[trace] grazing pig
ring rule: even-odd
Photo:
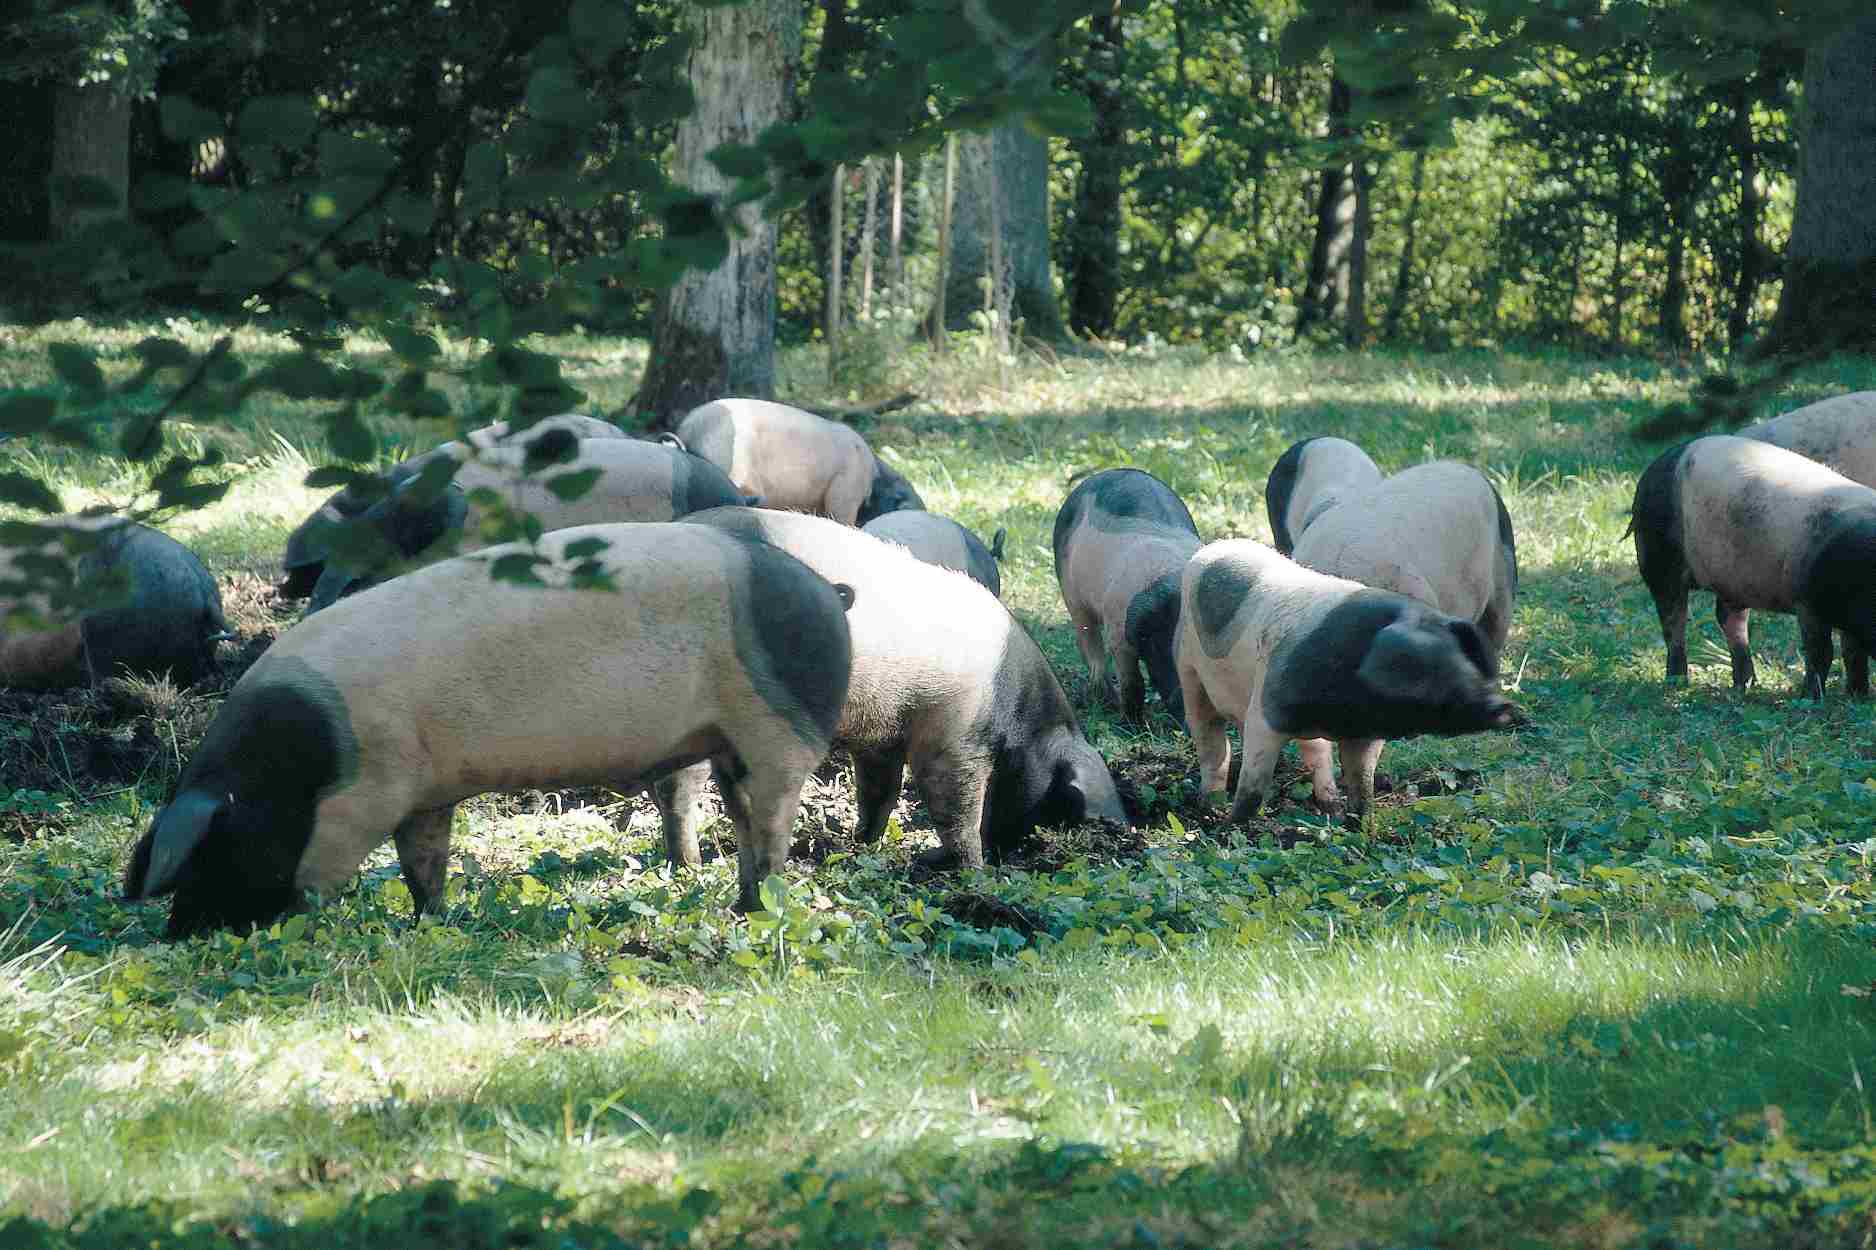
[[[1717,617],[1731,653],[1733,685],[1741,689],[1755,679],[1746,633],[1746,609],[1759,608],[1797,614],[1806,664],[1804,694],[1820,699],[1833,659],[1832,629],[1842,630],[1848,692],[1860,696],[1869,694],[1869,653],[1876,640],[1876,492],[1802,455],[1768,444],[1731,436],[1706,436],[1675,447],[1651,462],[1638,481],[1631,524],[1641,576],[1654,597],[1667,649],[1667,680],[1685,680],[1688,674],[1685,636],[1689,590],[1700,587],[1715,592]]]
[[[1188,509],[1171,488],[1142,470],[1126,468],[1098,471],[1074,487],[1060,508],[1054,525],[1053,546],[1058,581],[1079,648],[1097,690],[1105,689],[1107,655],[1114,657],[1121,709],[1130,720],[1144,720],[1145,689],[1139,670],[1141,662],[1170,715],[1183,719],[1182,699],[1174,656],[1180,616],[1179,577],[1201,540]]]
[[[1499,493],[1476,468],[1443,460],[1415,466],[1364,489],[1352,491],[1314,512],[1291,555],[1304,567],[1403,595],[1477,625],[1487,642],[1494,672],[1508,636],[1518,577],[1514,530]],[[1379,737],[1342,743],[1344,776],[1354,773],[1364,787],[1361,802],[1365,807],[1384,743]],[[1330,743],[1321,739],[1299,742],[1299,753],[1311,773],[1319,802],[1334,802]]]
[[[1737,436],[1767,443],[1804,455],[1863,485],[1876,488],[1876,390],[1839,395],[1736,431]],[[1729,613],[1722,609],[1723,624],[1736,631],[1743,645],[1749,645],[1750,610],[1739,606]]]
[[[283,559],[285,578],[278,591],[282,598],[297,599],[311,595],[323,571],[325,553],[324,532],[348,519],[363,514],[379,497],[348,487],[332,495],[289,536]],[[390,468],[384,475],[391,486],[399,485],[421,471],[433,458],[446,455],[461,461],[469,459],[469,449],[483,451],[505,443],[510,437],[510,422],[500,421],[467,433],[461,441],[447,442]],[[606,421],[573,412],[544,417],[514,436],[523,445],[557,430],[580,440],[629,438],[624,432]]]
[[[485,527],[494,518],[470,496],[480,487],[497,491],[508,508],[531,514],[546,532],[578,525],[627,521],[670,521],[700,509],[744,503],[745,499],[714,464],[668,446],[639,440],[608,439],[577,443],[572,458],[531,475],[525,472],[525,448],[502,446],[483,451],[458,469],[451,484],[436,493],[424,491],[413,477],[362,515],[388,544],[387,560],[362,570],[347,569],[337,560],[328,561],[309,602],[308,613],[316,612],[345,595],[411,567],[486,547]],[[599,474],[585,493],[569,500],[555,493],[554,485],[567,474]]]
[[[1240,722],[1245,753],[1230,818],[1240,822],[1261,806],[1283,744],[1288,739],[1336,739],[1342,744],[1343,776],[1353,814],[1365,813],[1373,794],[1372,764],[1364,745],[1373,740],[1425,734],[1457,735],[1510,725],[1515,708],[1496,691],[1494,657],[1477,627],[1400,595],[1315,572],[1252,540],[1224,540],[1199,549],[1181,575],[1182,623],[1177,660],[1188,726],[1198,751],[1204,793],[1223,791],[1230,757],[1226,718]],[[1317,800],[1325,801],[1318,775]]]
[[[132,901],[175,892],[166,934],[174,939],[215,927],[265,924],[306,896],[336,892],[373,848],[392,836],[418,912],[434,909],[443,896],[452,813],[458,800],[490,790],[602,783],[630,787],[708,760],[738,829],[740,903],[755,906],[759,883],[784,862],[803,781],[824,756],[844,702],[851,664],[843,593],[782,552],[714,529],[679,523],[599,525],[560,531],[541,540],[540,587],[490,579],[490,561],[531,551],[519,544],[435,564],[336,605],[286,631],[233,688],[166,805],[133,851],[124,890]]]
[[[1092,820],[1123,828],[1127,821],[1106,763],[1084,738],[1069,702],[1040,650],[996,598],[962,574],[922,562],[903,549],[827,519],[775,510],[734,508],[695,514],[690,520],[763,539],[797,556],[822,575],[855,586],[857,601],[850,615],[854,658],[852,683],[834,742],[853,753],[860,842],[878,839],[899,797],[908,763],[939,833],[943,849],[928,861],[974,868],[1013,849],[1038,826],[1065,826]],[[687,784],[666,787],[658,799],[666,814],[667,848],[673,862],[697,863],[693,773]]]
[[[0,546],[0,685],[52,689],[103,679],[124,670],[143,675],[167,675],[179,686],[191,685],[212,668],[216,643],[227,636],[218,584],[191,550],[156,530],[111,516],[65,516],[21,528],[22,546]],[[75,554],[71,583],[60,585],[56,564]],[[39,618],[19,628],[7,622],[16,613]]]
[[[995,595],[1000,595],[1000,572],[998,566],[1006,533],[1005,529],[998,529],[990,546],[986,546],[972,531],[948,517],[917,509],[892,512],[868,521],[861,529],[877,538],[904,546],[919,560],[966,574]]]
[[[685,447],[721,468],[743,490],[760,496],[768,507],[814,513],[850,525],[863,525],[882,514],[905,509],[923,509],[925,504],[908,482],[874,454],[864,439],[850,427],[784,404],[754,399],[729,398],[704,404],[685,416],[675,432]]]
[[[1275,546],[1280,553],[1290,555],[1303,531],[1321,511],[1349,493],[1363,490],[1381,481],[1383,475],[1371,459],[1358,445],[1338,437],[1313,437],[1298,441],[1285,451],[1273,467],[1266,484],[1266,505]]]

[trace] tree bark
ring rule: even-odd
[[[993,213],[988,194],[994,184],[999,201],[993,218],[1001,220],[1003,258],[1011,279],[1013,314],[1023,320],[1030,336],[1060,340],[1065,334],[1052,271],[1048,185],[1049,158],[1047,141],[1018,118],[999,123],[986,132],[960,135],[958,145],[959,173],[948,267],[944,272],[948,329],[967,325],[968,311],[984,304],[979,284],[986,275]],[[983,0],[966,0],[965,15],[985,40],[994,46],[1003,72],[1013,81],[1047,80],[1055,65],[1049,40],[1030,41],[1006,28]]]
[[[1752,123],[1752,108],[1755,96],[1747,81],[1740,81],[1734,88],[1732,139],[1740,180],[1740,204],[1738,226],[1739,259],[1727,328],[1729,349],[1734,352],[1741,351],[1749,327],[1751,310],[1764,270],[1764,248],[1760,234],[1764,203],[1758,184],[1757,145]]]
[[[1114,329],[1119,292],[1119,258],[1126,95],[1120,81],[1124,33],[1118,12],[1097,14],[1091,18],[1092,44],[1086,73],[1087,95],[1095,118],[1089,136],[1075,144],[1081,163],[1069,249],[1069,324],[1076,332],[1099,337],[1110,335]]]
[[[100,222],[124,219],[127,214],[129,175],[129,140],[132,103],[129,97],[107,86],[75,87],[61,84],[54,87],[49,222],[52,237],[63,241]],[[95,180],[117,200],[114,209],[74,202],[63,180],[75,178]]]
[[[1423,193],[1426,158],[1426,148],[1415,149],[1412,165],[1410,197],[1403,226],[1402,248],[1398,260],[1393,287],[1383,323],[1382,338],[1386,342],[1397,339],[1409,296],[1416,250],[1419,212]]]
[[[1304,292],[1299,305],[1295,333],[1299,339],[1318,322],[1327,322],[1346,307],[1349,288],[1349,253],[1354,238],[1355,198],[1351,169],[1346,165],[1334,165],[1322,169],[1315,208],[1315,227]],[[1352,102],[1351,88],[1338,77],[1332,77],[1328,105],[1328,137],[1332,140],[1347,140],[1351,133],[1347,120]]]
[[[1876,345],[1876,159],[1876,18],[1862,18],[1829,42],[1808,50],[1804,65],[1796,204],[1784,265],[1784,282],[1775,319],[1763,348],[1765,352],[1838,350]]]
[[[773,397],[776,302],[776,223],[763,215],[760,204],[748,203],[729,211],[729,256],[713,271],[688,270],[658,301],[650,358],[632,409],[668,426],[700,403],[727,396]],[[752,144],[765,127],[782,120],[793,97],[793,78],[801,46],[801,8],[798,0],[751,0],[730,7],[687,7],[685,23],[693,38],[688,70],[697,106],[676,128],[674,180],[706,195],[726,192],[732,184],[706,157],[723,143]]]
[[[1348,274],[1344,324],[1344,341],[1351,348],[1362,348],[1368,337],[1366,296],[1367,286],[1367,249],[1372,230],[1372,196],[1376,173],[1373,161],[1362,157],[1351,166],[1353,189],[1353,219],[1351,223],[1347,266]]]

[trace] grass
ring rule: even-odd
[[[924,402],[865,428],[932,506],[983,532],[1009,527],[1004,598],[1041,643],[1146,816],[1134,840],[1052,831],[1015,866],[968,878],[915,879],[909,859],[931,839],[921,807],[908,800],[880,847],[852,848],[851,783],[835,765],[809,784],[797,860],[766,915],[734,918],[730,862],[672,875],[647,803],[599,790],[489,797],[463,805],[447,913],[416,925],[387,848],[322,912],[247,936],[161,944],[162,908],[125,905],[113,893],[125,856],[211,716],[218,690],[122,689],[0,700],[0,1244],[35,1246],[960,1245],[1027,1246],[1866,1246],[1876,1234],[1876,838],[1876,744],[1868,704],[1793,702],[1801,662],[1790,618],[1754,619],[1762,685],[1735,695],[1715,626],[1703,617],[1688,688],[1666,689],[1658,628],[1622,534],[1635,474],[1657,450],[1625,436],[1630,422],[1688,394],[1691,373],[1645,362],[1523,355],[1198,357],[1179,353],[998,361],[967,352],[942,362],[905,352],[879,390],[914,389]],[[1315,432],[1357,438],[1387,470],[1446,455],[1483,465],[1506,495],[1524,572],[1505,675],[1535,723],[1518,733],[1391,744],[1382,764],[1395,786],[1368,827],[1348,831],[1309,811],[1292,762],[1288,803],[1236,830],[1194,802],[1190,746],[1167,720],[1136,730],[1094,703],[1053,582],[1048,530],[1075,471],[1135,463],[1175,485],[1208,537],[1267,536],[1261,484],[1284,445]],[[180,436],[226,446],[235,485],[223,503],[174,524],[222,576],[246,659],[292,619],[265,591],[286,532],[316,498],[297,483],[322,446],[316,412],[280,402]],[[82,337],[115,372],[150,325],[0,331],[0,379],[50,388],[46,342]],[[141,484],[118,463],[6,444],[0,458],[49,472],[70,504],[131,497]],[[544,344],[606,412],[631,392],[642,346],[571,338]],[[806,350],[783,359],[784,395],[822,409],[860,402],[825,390],[825,360]],[[1778,407],[1876,383],[1872,362],[1841,359],[1803,376]],[[387,444],[421,446],[443,427],[385,421]],[[446,379],[460,411],[491,397]]]

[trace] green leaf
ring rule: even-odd
[[[627,7],[612,0],[575,0],[568,13],[568,33],[576,50],[589,64],[601,64],[624,45],[633,33]]]
[[[317,122],[317,113],[311,100],[301,96],[276,95],[256,97],[244,105],[237,118],[236,129],[242,144],[271,144],[278,147],[293,148],[305,144],[313,135]]]
[[[545,584],[534,571],[537,567],[548,562],[545,557],[530,551],[507,553],[490,562],[491,580],[512,582],[524,585],[540,586]]]
[[[49,487],[37,478],[18,471],[0,472],[0,502],[12,504],[43,513],[57,513],[63,511],[63,505],[58,495]]]
[[[56,400],[48,396],[31,394],[17,394],[0,399],[0,435],[25,436],[38,433],[50,425],[57,415],[58,407]]]
[[[47,348],[51,364],[57,376],[76,390],[92,395],[102,392],[106,387],[105,378],[96,363],[94,350],[75,343],[55,342]]]
[[[566,545],[562,552],[563,558],[570,560],[581,560],[596,556],[610,546],[604,538],[590,537],[580,539]]]
[[[571,502],[587,494],[603,474],[603,469],[595,467],[556,475],[545,480],[545,487],[561,500]]]
[[[221,119],[217,114],[199,107],[185,97],[167,94],[159,97],[159,118],[164,135],[175,143],[192,144],[205,139],[221,136],[226,131]]]

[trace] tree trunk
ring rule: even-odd
[[[813,112],[815,94],[848,75],[864,48],[864,33],[851,19],[846,0],[817,0],[824,15],[821,38],[814,63],[813,78],[809,85],[807,110]],[[823,287],[823,305],[826,298],[830,233],[831,183],[821,183],[811,192],[804,207],[812,253]]]
[[[1410,197],[1403,226],[1403,239],[1388,307],[1384,316],[1382,335],[1384,342],[1397,339],[1409,296],[1417,241],[1418,215],[1423,194],[1426,157],[1426,148],[1415,149],[1412,165]]]
[[[1876,135],[1876,18],[1862,18],[1829,43],[1810,49],[1805,57],[1796,200],[1778,309],[1764,348],[1765,352],[1837,350],[1876,345],[1876,192],[1876,160],[1872,160],[1872,137]]]
[[[1090,135],[1075,144],[1081,163],[1069,250],[1069,323],[1076,332],[1103,338],[1113,332],[1119,293],[1119,256],[1126,97],[1120,78],[1124,34],[1119,13],[1109,12],[1091,17],[1092,44],[1086,76],[1087,92],[1094,119]]]
[[[63,241],[100,222],[124,219],[126,215],[129,174],[129,140],[132,103],[129,97],[107,86],[73,87],[62,84],[54,87],[49,220],[52,237]],[[99,185],[75,198],[69,179],[85,178]],[[108,208],[91,202],[97,193],[107,193],[115,199],[115,207]]]
[[[650,359],[632,409],[668,426],[701,403],[731,395],[762,398],[773,397],[776,302],[776,223],[762,214],[760,203],[747,203],[729,211],[729,255],[714,271],[688,270],[658,301]],[[801,44],[801,7],[798,0],[753,0],[728,7],[687,6],[685,22],[693,39],[688,68],[697,106],[676,128],[674,179],[696,191],[716,195],[729,190],[732,183],[707,160],[707,153],[724,143],[752,144],[764,128],[782,119],[793,97],[793,78]]]
[[[1758,186],[1757,146],[1751,119],[1754,94],[1746,80],[1735,85],[1733,125],[1733,146],[1739,167],[1740,185],[1740,204],[1738,226],[1739,259],[1727,328],[1729,349],[1734,352],[1740,351],[1749,328],[1751,310],[1764,270],[1764,249],[1760,232],[1765,202]]]
[[[1365,344],[1368,334],[1366,303],[1367,249],[1372,230],[1372,194],[1376,175],[1374,163],[1367,159],[1358,159],[1352,166],[1354,212],[1349,241],[1347,294],[1345,304],[1344,341],[1350,348],[1359,348]]]
[[[985,132],[961,135],[958,146],[959,172],[948,268],[944,272],[948,328],[967,323],[968,310],[983,306],[980,283],[986,275],[992,219],[1001,220],[1003,262],[1011,277],[1013,314],[1024,321],[1029,335],[1056,340],[1065,336],[1052,270],[1048,187],[1049,157],[1047,141],[1016,117],[997,124]],[[966,0],[963,16],[995,51],[1001,71],[1015,84],[1048,84],[1056,62],[1050,39],[1012,28],[1002,21],[1000,8],[978,0]],[[994,185],[998,201],[994,215],[989,196]]]
[[[1322,169],[1315,210],[1315,227],[1304,292],[1299,305],[1295,334],[1299,339],[1318,322],[1327,322],[1345,308],[1349,289],[1349,254],[1354,235],[1355,199],[1351,169],[1345,165],[1333,165]],[[1350,88],[1338,77],[1332,77],[1328,109],[1328,133],[1330,140],[1345,140],[1351,135],[1347,121],[1352,99]]]

